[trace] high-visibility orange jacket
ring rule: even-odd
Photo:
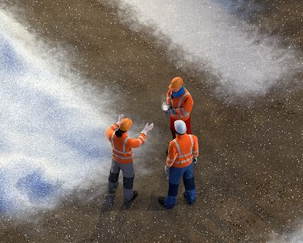
[[[197,158],[199,155],[198,139],[195,135],[184,133],[186,134],[181,135],[177,135],[175,139],[170,142],[166,162],[167,167],[171,167],[171,166],[179,168],[182,168],[187,166],[191,164],[193,160],[193,158]]]
[[[106,131],[106,136],[111,143],[112,147],[112,158],[116,161],[120,163],[131,163],[133,160],[133,153],[132,148],[136,148],[144,144],[146,137],[145,133],[140,133],[139,137],[137,138],[130,138],[127,133],[127,132],[123,133],[121,137],[117,137],[114,132],[119,128],[118,124],[112,124]]]
[[[194,104],[193,99],[191,95],[186,88],[184,94],[177,98],[172,98],[172,90],[169,89],[166,94],[166,102],[167,104],[172,106],[172,107],[175,111],[176,112],[170,115],[176,120],[179,119],[184,121],[187,120],[190,115],[191,110],[192,112],[193,104]]]

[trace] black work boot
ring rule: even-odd
[[[166,209],[167,209],[167,207],[165,203],[165,197],[158,197],[158,201],[161,206]]]
[[[129,209],[133,201],[138,195],[138,191],[136,190],[133,191],[133,196],[129,201],[125,201],[124,205],[125,207],[125,209]]]
[[[165,209],[170,209],[174,207],[172,206],[170,207],[165,204],[165,197],[158,197],[158,201],[161,206]]]

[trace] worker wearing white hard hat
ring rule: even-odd
[[[176,133],[176,138],[171,141],[169,145],[167,159],[166,157],[165,171],[169,176],[169,184],[168,193],[166,197],[159,197],[158,200],[163,207],[167,209],[173,208],[176,203],[178,192],[179,185],[182,178],[184,183],[185,189],[184,195],[187,201],[190,205],[194,203],[196,199],[196,194],[194,176],[193,164],[196,163],[199,152],[198,143],[198,139],[195,135],[187,134],[187,128],[185,122],[181,120],[177,120],[174,122],[174,126]]]

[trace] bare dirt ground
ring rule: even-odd
[[[160,43],[144,32],[133,32],[117,18],[117,9],[105,1],[87,0],[51,0],[20,0],[16,1],[2,1],[6,7],[18,7],[20,17],[29,28],[53,47],[64,48],[75,68],[97,89],[109,88],[115,93],[114,102],[109,104],[118,116],[121,112],[132,118],[135,124],[142,122],[154,122],[155,128],[148,137],[148,141],[136,158],[136,165],[142,164],[150,173],[142,175],[138,169],[136,174],[135,187],[139,192],[139,196],[128,211],[122,208],[122,189],[120,184],[112,207],[105,206],[109,195],[102,195],[86,203],[73,199],[62,202],[62,206],[54,211],[42,213],[39,223],[25,222],[17,225],[9,221],[0,221],[0,241],[7,243],[37,242],[41,243],[68,242],[86,243],[91,242],[266,242],[272,232],[283,234],[294,232],[302,220],[303,196],[302,178],[303,168],[302,142],[303,134],[303,88],[298,86],[280,87],[274,89],[267,95],[258,99],[249,107],[238,104],[227,104],[214,96],[209,85],[203,82],[205,74],[195,72],[189,68],[178,69],[174,63],[174,55],[166,52],[165,43]],[[171,78],[178,75],[183,77],[187,88],[193,96],[195,103],[192,119],[193,132],[199,137],[201,155],[195,169],[195,175],[198,198],[196,204],[192,206],[187,205],[182,197],[181,186],[177,206],[171,210],[163,210],[157,202],[157,197],[165,195],[167,186],[163,170],[166,146],[171,138],[168,122],[160,110],[160,104]],[[250,19],[262,27],[262,31],[281,36],[285,43],[292,43],[302,51],[302,16],[303,4],[298,1],[290,1],[286,4],[279,1],[264,1],[265,9],[259,11]]]

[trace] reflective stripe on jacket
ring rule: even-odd
[[[175,112],[171,116],[175,119],[185,120],[188,119],[189,116],[191,111],[192,111],[193,105],[194,103],[191,95],[188,91],[186,88],[184,94],[177,98],[172,98],[172,91],[170,90],[169,89],[166,95],[166,103],[169,105],[171,105]]]
[[[121,163],[131,163],[133,160],[133,153],[132,148],[136,148],[144,144],[146,138],[146,134],[140,133],[140,134],[138,138],[130,138],[127,133],[127,132],[123,133],[121,137],[117,137],[114,132],[119,128],[118,124],[113,124],[113,125],[109,127],[106,131],[106,136],[111,143],[112,147],[112,158],[118,162]]]
[[[167,166],[169,167],[173,166],[174,167],[182,168],[187,166],[191,164],[193,160],[193,158],[197,158],[199,156],[198,139],[195,135],[191,135],[185,133],[185,134],[181,135],[177,135],[175,139],[171,141],[168,150],[168,155],[166,161]]]

